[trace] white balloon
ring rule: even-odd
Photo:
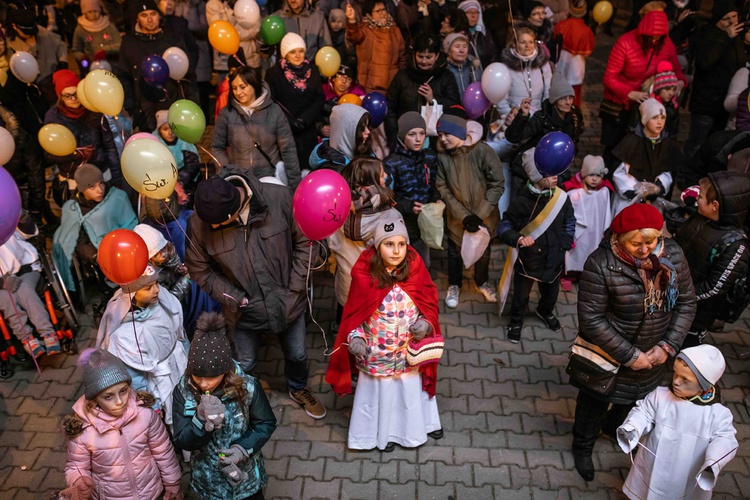
[[[108,61],[104,60],[97,60],[93,62],[92,62],[90,66],[90,71],[96,70],[97,69],[101,69],[112,72],[112,68],[110,63]]]
[[[179,81],[183,79],[187,73],[189,68],[189,60],[187,54],[181,49],[177,47],[170,47],[164,52],[162,56],[169,68],[169,76],[174,80]]]
[[[234,7],[234,15],[237,22],[242,28],[250,29],[256,26],[260,21],[260,12],[259,7],[255,0],[238,0]]]
[[[5,166],[11,159],[14,153],[15,149],[15,143],[14,139],[11,134],[6,128],[0,127],[0,166]]]
[[[491,103],[496,104],[503,100],[508,94],[511,86],[510,69],[504,64],[495,62],[489,65],[483,72],[481,81],[482,91]]]
[[[29,84],[34,82],[39,74],[39,66],[37,61],[30,53],[21,51],[13,54],[10,61],[10,68],[14,76],[23,82]]]

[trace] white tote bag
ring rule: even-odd
[[[426,132],[428,136],[437,136],[437,131],[436,129],[438,121],[443,112],[443,106],[434,99],[433,98],[432,103],[421,107],[421,116],[425,119],[426,127]]]

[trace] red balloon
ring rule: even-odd
[[[125,285],[134,281],[142,275],[146,268],[149,258],[147,245],[140,235],[131,230],[125,229],[118,229],[110,232],[101,240],[98,250],[97,259],[99,266],[106,277],[119,285]]]
[[[351,194],[349,186],[341,175],[331,169],[321,169],[311,173],[304,178],[296,190],[293,199],[293,216],[303,234],[312,240],[322,240],[331,235],[344,224],[351,205]]]

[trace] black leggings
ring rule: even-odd
[[[579,391],[577,401],[573,431],[573,454],[590,456],[600,431],[603,431],[609,435],[614,436],[618,427],[622,424],[635,403],[625,404],[613,404],[610,409],[610,403],[596,398],[583,391]]]

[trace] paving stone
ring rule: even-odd
[[[355,460],[342,462],[330,459],[326,459],[326,466],[324,476],[325,481],[335,478],[340,478],[349,479],[356,482],[360,481],[362,473],[362,460]]]
[[[416,498],[416,489],[417,485],[414,482],[406,484],[396,484],[383,480],[378,481],[379,492],[378,499],[381,500],[386,500],[391,499],[396,500],[411,499]]]
[[[475,486],[494,485],[500,485],[506,487],[511,487],[510,473],[510,469],[508,465],[503,465],[490,467],[474,464],[472,466],[474,477],[474,482]]]
[[[288,477],[296,477],[301,476],[306,477],[310,477],[316,480],[323,480],[323,473],[326,460],[325,458],[321,458],[314,460],[306,459],[308,460],[303,460],[296,457],[291,457],[289,462]]]
[[[3,489],[24,488],[32,491],[38,491],[43,484],[46,477],[50,469],[29,470],[31,469],[24,470],[19,467],[14,467],[2,486]]]
[[[374,481],[367,483],[354,482],[346,479],[342,480],[342,499],[361,500],[368,500],[377,498],[378,492],[378,482]]]
[[[341,488],[341,480],[337,479],[329,481],[319,481],[309,478],[305,478],[303,485],[303,499],[316,500],[326,500],[335,497],[337,497]]]

